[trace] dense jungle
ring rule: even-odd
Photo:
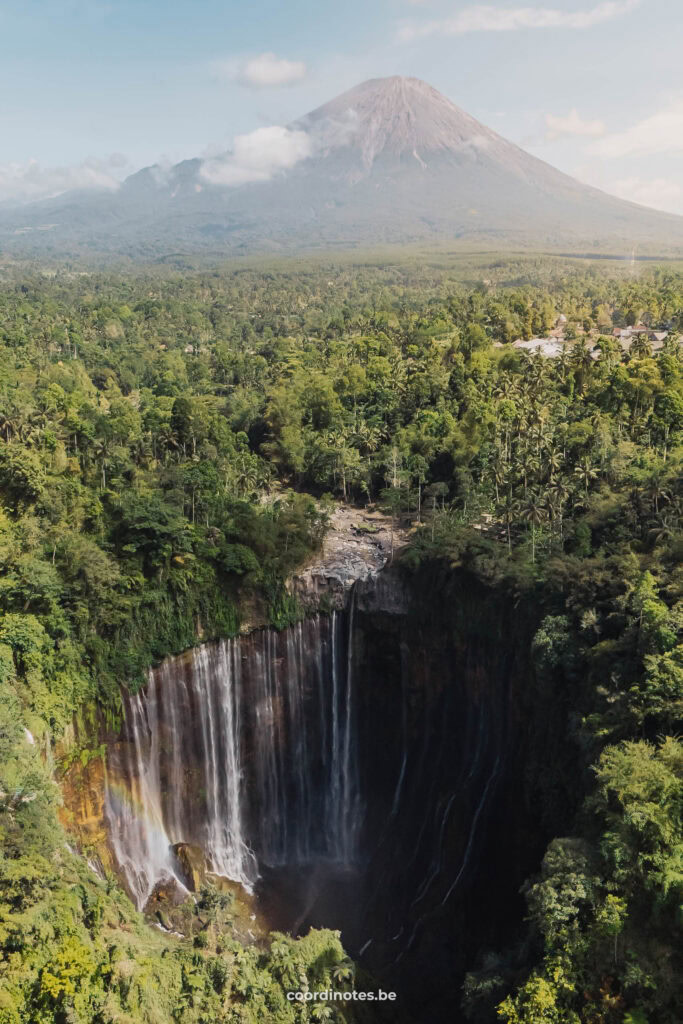
[[[89,273],[5,265],[0,282],[0,1024],[65,1024],[456,1020],[512,1024],[677,1024],[683,999],[680,965],[682,874],[683,522],[683,271],[676,266],[505,256],[451,260],[263,262],[216,269]],[[415,987],[392,1007],[288,1000],[289,991],[372,989],[385,983],[381,965],[346,947],[342,922],[328,920],[302,935],[275,930],[250,941],[239,924],[235,895],[205,880],[184,906],[185,927],[154,927],[114,870],[92,869],[92,853],[72,832],[60,788],[74,766],[87,767],[105,759],[103,729],[115,735],[155,666],[198,645],[237,637],[254,621],[282,636],[308,615],[288,580],[316,556],[338,508],[376,511],[408,540],[391,557],[390,569],[423,605],[420,636],[430,636],[428,616],[465,637],[468,600],[503,661],[514,649],[518,749],[506,799],[525,805],[510,842],[510,893],[497,921],[493,898],[471,943],[452,955],[445,904],[435,934],[444,958],[437,1009]],[[494,873],[506,875],[506,825],[501,824]],[[519,344],[539,337],[557,340],[557,355]],[[483,855],[479,893],[494,862]],[[424,735],[424,760],[437,755]]]

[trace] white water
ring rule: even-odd
[[[347,866],[355,860],[362,818],[359,793],[352,646],[349,641],[354,605],[348,616],[349,636],[344,635],[345,616],[335,612],[300,623],[282,632],[264,630],[250,636],[201,646],[179,659],[170,659],[151,672],[145,691],[125,698],[125,725],[121,741],[109,753],[106,809],[113,852],[139,908],[143,906],[157,884],[173,880],[182,887],[181,870],[171,847],[188,842],[202,847],[213,871],[251,887],[258,876],[258,865],[303,865],[321,860]]]

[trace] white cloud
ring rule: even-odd
[[[279,126],[259,128],[251,133],[235,137],[231,152],[206,160],[201,169],[201,176],[211,184],[233,186],[254,182],[268,181],[277,173],[291,168],[313,154],[313,142],[308,132]]]
[[[546,136],[547,141],[553,141],[565,136],[580,136],[597,138],[604,135],[606,130],[603,122],[599,120],[583,120],[580,116],[577,109],[573,108],[565,117],[546,114],[545,118],[547,131]]]
[[[306,63],[299,61],[293,61],[278,57],[275,53],[266,52],[259,55],[242,59],[234,59],[214,64],[214,69],[219,77],[237,82],[251,88],[270,88],[295,84],[305,78],[307,71]]]
[[[611,159],[635,156],[652,156],[667,153],[683,152],[683,99],[677,99],[664,109],[644,119],[622,132],[610,134],[591,146],[591,153],[606,159]]]
[[[663,177],[648,180],[635,176],[619,179],[613,185],[609,191],[622,198],[650,207],[668,212],[683,213],[683,189],[680,183]]]
[[[414,21],[405,23],[399,30],[399,39],[406,41],[433,35],[460,35],[475,32],[502,32],[526,29],[558,28],[565,29],[586,29],[605,23],[625,14],[639,5],[642,0],[603,0],[592,8],[573,12],[559,9],[538,7],[500,8],[494,6],[480,5],[467,7],[451,17],[419,23]]]
[[[0,163],[0,202],[26,202],[48,198],[73,189],[103,189],[114,190],[118,188],[123,174],[129,167],[127,159],[120,154],[113,154],[104,160],[90,158],[77,165],[58,167],[46,167],[34,159],[23,162]]]

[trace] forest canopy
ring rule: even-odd
[[[469,569],[532,600],[541,591],[555,602],[534,637],[535,685],[568,704],[577,769],[576,817],[557,826],[538,876],[526,884],[529,929],[515,949],[489,955],[465,983],[464,1006],[473,1021],[674,1024],[681,991],[675,961],[681,902],[681,703],[683,698],[681,433],[683,426],[683,273],[673,268],[607,270],[587,264],[505,259],[486,267],[320,265],[203,273],[6,275],[0,285],[0,934],[6,958],[0,969],[0,1022],[115,1020],[113,956],[104,931],[128,915],[103,888],[96,897],[63,852],[48,752],[84,706],[117,715],[120,685],[140,686],[150,665],[203,639],[234,634],[254,604],[279,628],[301,614],[284,584],[321,542],[333,502],[375,503],[412,526],[406,572],[432,562]],[[220,951],[169,960],[167,981],[183,1019],[248,1020],[231,1014]],[[228,956],[263,998],[280,1000],[276,944],[261,960],[231,947]],[[561,352],[552,358],[513,343],[540,337],[561,338]],[[312,942],[281,953],[306,971],[318,954]],[[345,961],[336,937],[320,932],[330,967]],[[50,904],[58,878],[70,878],[70,892]],[[638,327],[625,346],[615,332]]]

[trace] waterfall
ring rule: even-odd
[[[357,759],[355,755],[355,744],[356,728],[353,683],[353,633],[356,596],[354,589],[351,595],[349,611],[347,650],[345,698],[343,702],[343,750],[340,766],[332,766],[341,776],[341,808],[335,816],[334,822],[339,830],[337,841],[343,853],[343,860],[348,861],[352,859],[357,837],[356,832],[359,825],[358,804],[359,799],[357,769]]]
[[[362,816],[358,777],[358,747],[352,640],[354,599],[347,613],[322,614],[278,633],[268,628],[243,637],[203,645],[178,658],[168,660],[150,672],[147,685],[138,695],[124,695],[125,724],[119,741],[108,753],[106,808],[112,850],[139,908],[143,906],[158,883],[182,878],[172,847],[180,842],[201,846],[213,871],[252,887],[260,866],[303,865],[323,860],[346,867],[357,858]]]

